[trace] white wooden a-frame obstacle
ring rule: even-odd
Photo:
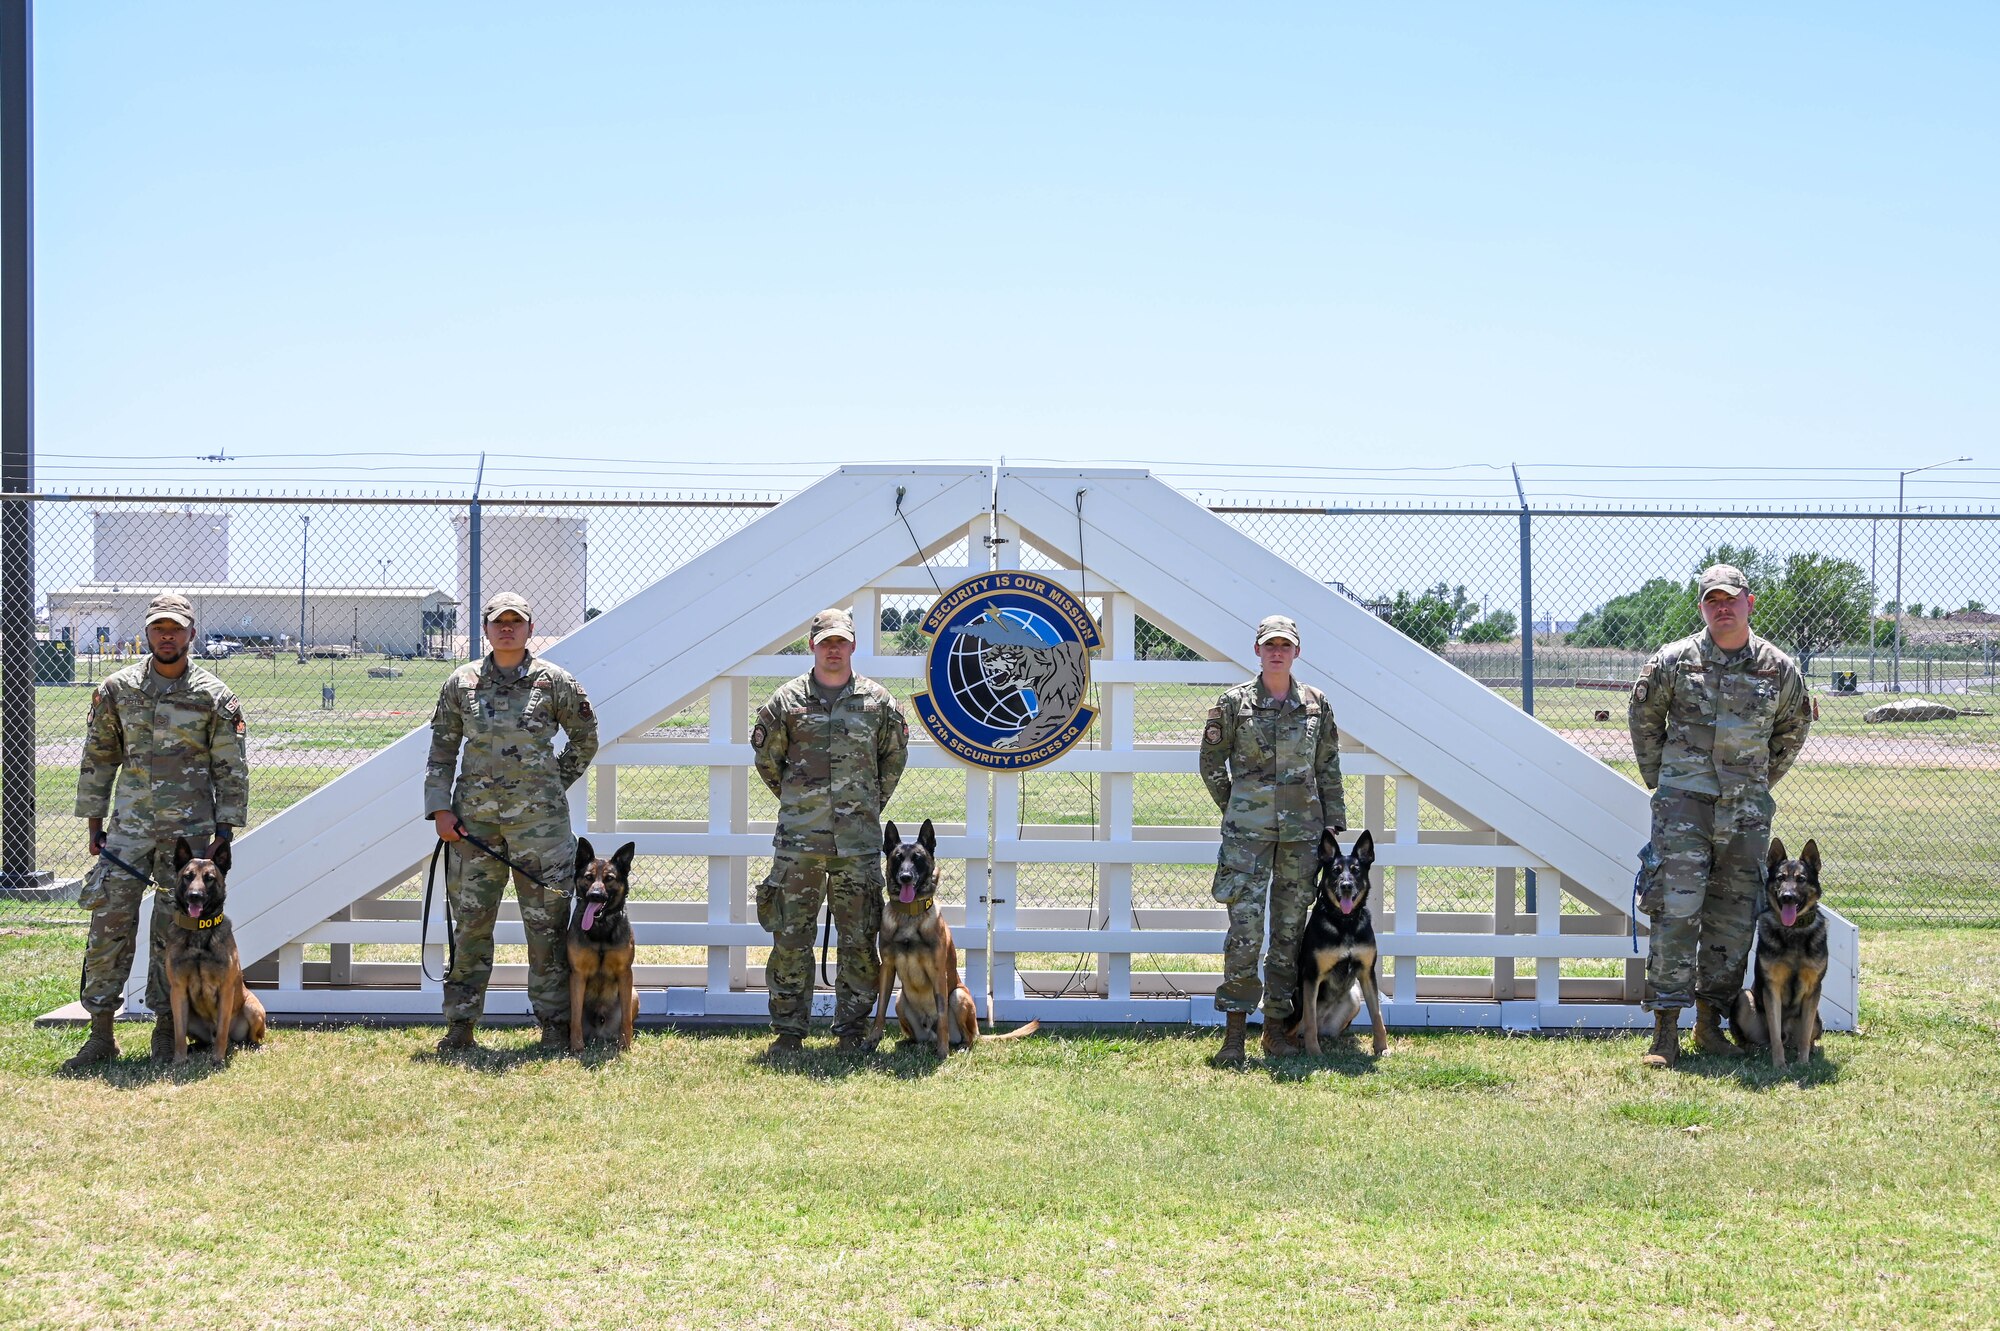
[[[1106,643],[1092,669],[1103,714],[1091,738],[1045,769],[1092,787],[1095,823],[1032,824],[1021,775],[963,768],[914,730],[910,772],[889,813],[906,824],[937,818],[947,890],[955,877],[964,899],[947,907],[975,993],[991,984],[999,1020],[1214,1022],[1215,969],[1181,970],[1158,959],[1218,955],[1226,921],[1205,893],[1217,846],[1213,819],[1201,811],[1170,827],[1136,821],[1166,793],[1201,801],[1193,744],[1214,691],[1249,676],[1255,622],[1277,608],[1297,618],[1306,644],[1298,674],[1329,692],[1344,739],[1343,767],[1362,789],[1348,816],[1375,833],[1380,871],[1374,909],[1390,1024],[1552,1029],[1638,1025],[1642,962],[1628,930],[1632,860],[1649,827],[1645,793],[1434,655],[1144,472],[871,466],[843,468],[548,649],[589,688],[605,740],[589,779],[572,793],[573,818],[600,847],[634,839],[645,858],[679,866],[691,900],[635,900],[642,1018],[756,1019],[766,1011],[755,951],[769,945],[749,906],[753,862],[769,854],[770,821],[747,741],[754,685],[803,670],[805,658],[773,655],[825,604],[852,604],[859,635],[855,667],[904,696],[922,686],[923,657],[878,654],[881,598],[921,595],[994,567],[1049,568],[1098,612]],[[382,895],[408,880],[433,845],[420,805],[428,730],[417,730],[237,841],[229,902],[240,946],[266,1008],[279,1018],[437,1019],[440,995],[409,955],[419,940],[419,903]],[[1855,928],[1832,915],[1832,961],[1822,1013],[1827,1029],[1855,1028]],[[1137,660],[1134,625],[1143,616],[1207,657],[1198,663]],[[1052,865],[1088,881],[1082,898],[1021,900],[1023,883]],[[488,1013],[526,1015],[523,967],[496,967]],[[1440,874],[1454,886],[1445,910],[1423,910],[1419,890]],[[662,719],[706,702],[707,728],[657,727]],[[1139,733],[1165,706],[1187,714],[1165,737]],[[650,807],[661,776],[677,777],[680,807]],[[496,933],[501,945],[523,941],[511,902]],[[1036,970],[1025,954],[1077,956],[1076,966]],[[1178,882],[1172,905],[1153,905],[1150,883]],[[368,960],[367,949],[399,944],[403,960]],[[135,966],[127,1005],[143,1007],[143,973]],[[648,961],[658,946],[684,950],[667,964]],[[1564,975],[1564,962],[1587,962],[1596,975]],[[433,944],[428,973],[443,972],[442,948]]]

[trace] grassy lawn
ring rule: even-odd
[[[129,1055],[106,1074],[68,1082],[51,1074],[79,1037],[28,1024],[74,991],[75,930],[0,930],[0,1143],[12,1165],[0,1205],[0,1322],[24,1328],[663,1326],[992,1327],[1705,1327],[1984,1328],[1999,1323],[2000,932],[1873,933],[1864,939],[1864,1033],[1827,1038],[1826,1057],[1801,1076],[1692,1057],[1674,1074],[1643,1073],[1639,1039],[1515,1038],[1449,1033],[1402,1034],[1379,1064],[1354,1051],[1226,1075],[1204,1066],[1215,1036],[1146,1029],[1061,1032],[951,1060],[898,1051],[849,1062],[817,1050],[791,1068],[761,1061],[762,1031],[645,1031],[625,1058],[542,1059],[521,1030],[490,1035],[491,1051],[459,1064],[431,1058],[432,1030],[278,1030],[266,1052],[170,1074]]]

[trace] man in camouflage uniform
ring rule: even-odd
[[[1211,895],[1229,909],[1223,977],[1214,1000],[1227,1019],[1224,1042],[1214,1060],[1218,1066],[1242,1066],[1247,1015],[1264,1001],[1263,1048],[1268,1056],[1297,1053],[1281,1029],[1290,1014],[1297,981],[1297,953],[1312,902],[1317,844],[1324,829],[1345,830],[1344,793],[1338,755],[1338,734],[1325,693],[1293,679],[1291,669],[1300,652],[1299,630],[1291,618],[1274,614],[1260,621],[1254,643],[1261,676],[1225,691],[1208,714],[1198,759],[1202,779],[1223,815],[1222,842]],[[1257,955],[1265,935],[1267,891],[1271,918],[1264,984],[1258,982]]]
[[[205,855],[230,839],[247,818],[248,781],[243,713],[234,693],[213,674],[189,663],[194,609],[185,597],[170,592],[153,598],[146,612],[147,657],[109,676],[93,693],[80,770],[75,812],[88,821],[91,854],[108,852],[159,883],[150,929],[146,1001],[157,1017],[150,1050],[156,1059],[172,1054],[172,1026],[162,952],[172,916],[173,844],[183,835]],[[113,1023],[134,958],[140,907],[149,885],[104,857],[89,872],[78,903],[92,911],[81,982],[81,1000],[91,1019],[91,1035],[64,1069],[73,1072],[117,1056]]]
[[[1698,592],[1705,631],[1662,647],[1645,666],[1631,694],[1627,718],[1641,776],[1653,794],[1649,868],[1641,903],[1651,920],[1644,1006],[1655,1013],[1655,1038],[1642,1060],[1647,1066],[1672,1067],[1679,1054],[1678,1012],[1691,1003],[1696,1007],[1695,1041],[1704,1053],[1734,1055],[1719,1022],[1742,986],[1775,806],[1769,789],[1790,769],[1804,743],[1813,713],[1797,662],[1749,629],[1754,597],[1742,571],[1720,563],[1701,572]]]
[[[439,1052],[471,1049],[493,964],[493,931],[508,878],[512,874],[528,949],[528,995],[541,1029],[542,1048],[567,1049],[569,1010],[566,910],[576,850],[565,791],[585,772],[598,748],[597,721],[583,687],[564,669],[532,655],[532,613],[526,600],[511,592],[489,598],[482,611],[483,631],[492,649],[481,662],[462,665],[445,681],[434,715],[425,789],[426,809],[441,839],[454,845],[449,896],[456,927],[456,953],[444,984],[443,1013],[449,1024]],[[466,832],[520,866],[520,872],[460,839]],[[559,728],[568,738],[559,756],[553,745]]]
[[[807,1028],[813,987],[812,932],[821,904],[827,901],[839,944],[833,1029],[841,1052],[858,1052],[878,980],[877,934],[883,905],[882,814],[906,767],[908,738],[906,720],[898,703],[882,685],[852,672],[855,628],[848,612],[830,608],[814,616],[808,633],[814,668],[778,688],[758,713],[751,738],[757,772],[779,801],[773,865],[755,897],[759,924],[775,936],[766,971],[775,1055],[799,1051]]]

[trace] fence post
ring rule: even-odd
[[[482,636],[483,632],[481,569],[481,526],[482,508],[480,498],[485,457],[482,451],[475,481],[475,486],[469,509],[468,536],[468,593],[467,616],[468,660],[477,661],[483,658]]]
[[[34,435],[33,393],[32,22],[29,0],[6,0],[0,7],[0,493],[24,495],[33,491]],[[34,505],[29,499],[0,500],[0,607],[5,607],[5,622],[0,624],[0,811],[0,890],[42,887],[49,879],[37,869],[36,728],[34,582]]]
[[[1532,603],[1532,556],[1531,515],[1516,465],[1512,469],[1520,504],[1519,523],[1520,591],[1522,634],[1522,708],[1529,715],[1534,716],[1534,625]],[[1525,911],[1532,916],[1537,911],[1537,883],[1535,870],[1524,871]],[[1542,1000],[1538,989],[1538,1002]]]

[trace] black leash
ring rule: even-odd
[[[510,857],[494,848],[467,830],[461,820],[458,826],[460,839],[524,877],[531,883],[541,889],[554,892],[566,898],[572,895],[570,891],[538,878]]]
[[[1642,898],[1651,881],[1661,870],[1661,864],[1650,840],[1638,850],[1637,856],[1640,866],[1634,877],[1631,909],[1628,914],[1628,934],[1633,955],[1640,955],[1636,931],[1636,924]]]
[[[130,876],[149,886],[154,886],[152,876],[139,870],[106,848],[100,848],[98,853],[100,857],[123,871]]]
[[[537,887],[567,898],[573,896],[570,891],[538,878],[517,862],[468,831],[461,820],[457,820],[459,839],[519,874]],[[439,857],[444,854],[448,843],[439,838],[433,851],[427,872],[420,940],[420,946],[427,946],[428,925]],[[444,913],[448,951],[447,972],[455,966],[456,947],[455,926],[448,891],[444,898]],[[442,983],[444,978],[430,976],[424,952],[420,952],[420,969],[427,980]]]
[[[832,929],[833,917],[832,902],[829,894],[827,913],[820,950],[820,968],[819,972],[821,984],[829,988],[833,988],[833,982],[827,977],[827,955]]]
[[[433,977],[428,971],[427,958],[428,926],[439,858],[446,853],[447,843],[440,837],[434,848],[427,871],[420,929],[420,971],[426,980],[442,984],[445,977],[455,965],[456,948],[455,930],[448,890],[444,898],[444,913],[448,955],[445,975]]]

